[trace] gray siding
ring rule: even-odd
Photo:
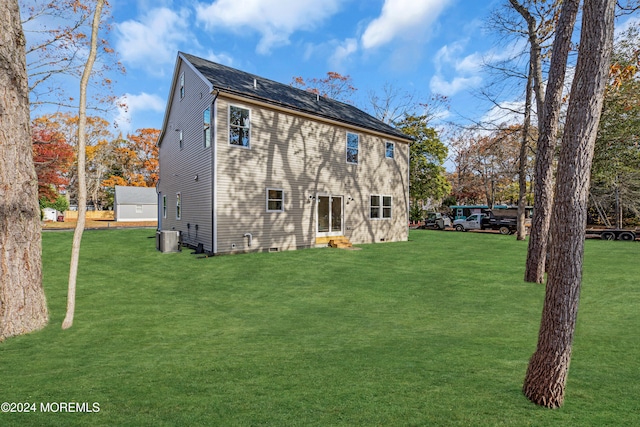
[[[156,221],[158,212],[156,203],[152,205],[148,204],[117,204],[114,214],[116,221],[120,222],[143,221]],[[138,205],[141,209],[141,212],[138,212]]]
[[[369,243],[383,241],[407,240],[408,145],[403,142],[287,113],[267,107],[225,98],[221,94],[218,99],[217,148],[217,191],[218,253],[271,249],[284,250],[314,246],[316,236],[315,201],[309,197],[318,194],[330,194],[344,197],[345,234],[354,243]],[[228,128],[228,104],[249,108],[251,112],[251,149],[229,145]],[[369,219],[369,201],[372,194],[393,196],[392,219]],[[282,188],[285,192],[285,212],[266,212],[266,188]],[[359,164],[346,163],[346,131],[360,134]],[[385,158],[385,141],[395,142],[395,159]],[[245,233],[251,233],[253,240],[249,248]]]
[[[160,210],[162,210],[162,196],[167,195],[167,207],[166,218],[159,219],[162,230],[177,230],[181,232],[182,239],[186,244],[196,245],[201,242],[207,250],[212,250],[212,147],[205,148],[203,137],[203,110],[211,105],[213,98],[208,85],[184,62],[180,60],[180,67],[176,72],[176,79],[170,104],[163,136],[159,143],[160,177],[158,187]],[[185,97],[180,99],[179,76],[183,71],[185,75]],[[181,219],[176,219],[176,193],[181,193]],[[179,129],[183,134],[183,149],[179,147]]]
[[[406,140],[358,129],[255,101],[251,101],[221,92],[211,113],[211,147],[205,149],[203,135],[203,112],[214,100],[210,85],[185,62],[178,61],[159,148],[160,176],[158,185],[159,209],[162,214],[162,197],[166,196],[167,203],[166,216],[158,219],[161,230],[180,230],[183,242],[192,245],[202,244],[205,250],[220,253],[228,253],[276,249],[285,250],[316,246],[316,195],[343,196],[344,235],[354,243],[407,240],[408,236],[408,164],[409,148]],[[229,145],[229,104],[249,109],[251,113],[250,149]],[[392,219],[373,219],[369,217],[371,195],[392,196]],[[284,189],[284,212],[267,212],[266,188]],[[359,164],[349,164],[346,160],[346,132],[359,134]],[[385,141],[395,142],[395,159],[385,158]],[[181,195],[181,219],[176,219],[176,193]],[[183,72],[185,77],[185,97],[180,99],[180,76]],[[183,135],[183,148],[179,147],[180,129]]]

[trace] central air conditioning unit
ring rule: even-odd
[[[156,232],[156,249],[163,253],[178,252],[180,251],[180,232],[171,230],[162,230]]]

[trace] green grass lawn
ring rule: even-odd
[[[252,254],[201,259],[189,252],[165,254],[155,251],[154,229],[86,231],[82,249],[75,323],[69,331],[59,329],[64,316],[71,231],[43,234],[44,283],[52,318],[46,330],[0,343],[0,402],[99,402],[99,413],[0,413],[0,425],[79,425],[336,426],[410,425],[477,426],[631,426],[640,424],[640,244],[627,242],[587,241],[583,287],[565,406],[557,410],[542,409],[528,402],[520,391],[528,360],[535,348],[545,288],[522,282],[527,245],[510,236],[413,230],[408,242],[362,245],[362,250],[314,249],[288,252]]]

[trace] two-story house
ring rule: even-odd
[[[410,138],[388,125],[353,106],[184,53],[178,54],[159,143],[160,177],[158,187],[159,230],[177,230],[184,244],[215,254],[257,251],[280,251],[326,245],[331,236],[344,236],[355,244],[408,240],[409,144]]]

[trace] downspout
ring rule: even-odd
[[[410,154],[411,147],[410,143],[407,143],[407,172],[406,179],[407,177],[406,204],[406,219],[405,223],[407,228],[407,241],[409,238],[409,233],[410,205],[411,201],[410,200],[410,172],[411,174],[410,167],[410,158],[411,152]]]
[[[213,147],[212,166],[211,178],[212,192],[212,228],[211,226],[212,234],[212,251],[214,255],[218,252],[217,247],[217,178],[217,122],[217,100],[220,90],[214,89],[211,93],[215,92],[212,102],[213,118],[213,128],[212,143]]]

